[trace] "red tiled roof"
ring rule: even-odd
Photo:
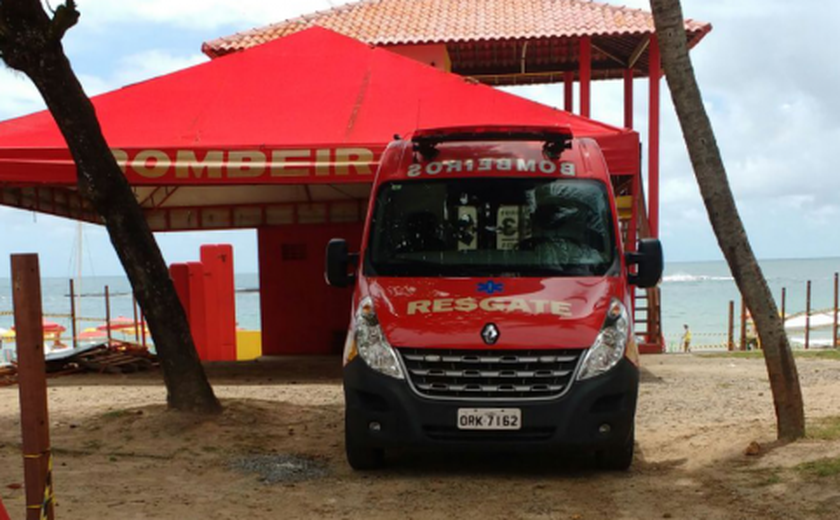
[[[466,42],[471,41],[573,38],[583,36],[617,37],[650,34],[654,31],[653,17],[649,12],[585,0],[364,0],[210,41],[203,45],[203,51],[211,58],[252,47],[315,25],[321,26],[371,44],[381,45]],[[711,27],[708,23],[686,20],[686,26],[691,44],[696,44]]]

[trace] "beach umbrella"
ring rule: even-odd
[[[97,329],[102,330],[107,330],[109,323],[111,330],[130,329],[134,329],[136,325],[135,321],[127,317],[123,316],[118,316],[107,323],[99,326],[98,325]]]
[[[106,339],[108,335],[103,331],[96,328],[87,328],[77,336],[77,340],[93,340]]]
[[[50,321],[46,319],[42,321],[42,327],[44,332],[55,333],[60,333],[65,331],[66,329],[65,327],[55,322]]]
[[[66,329],[65,327],[55,322],[44,319],[42,322],[42,330],[46,333],[60,333],[65,331]],[[14,336],[15,327],[13,326],[9,332]]]

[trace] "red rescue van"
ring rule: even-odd
[[[370,469],[383,465],[385,450],[396,447],[549,449],[564,448],[592,450],[604,468],[625,469],[632,463],[639,368],[631,315],[632,287],[654,287],[662,273],[662,251],[658,240],[641,240],[635,253],[623,252],[615,200],[605,160],[595,140],[574,138],[567,127],[432,128],[392,142],[385,151],[373,184],[361,252],[350,255],[344,240],[331,240],[326,253],[326,279],[333,286],[355,285],[351,321],[344,351],[345,430],[347,459],[354,469]]]

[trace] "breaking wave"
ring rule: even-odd
[[[694,275],[685,273],[678,273],[671,275],[663,276],[663,282],[668,283],[683,283],[692,282],[715,281],[733,281],[734,279],[729,276]]]

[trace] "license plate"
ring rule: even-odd
[[[475,409],[473,408],[458,408],[457,425],[460,430],[517,430],[521,429],[521,409],[485,408]]]

